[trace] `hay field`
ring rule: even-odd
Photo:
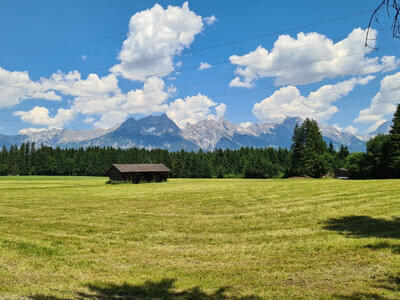
[[[360,181],[325,179],[248,180],[242,179],[171,179],[165,183],[107,185],[107,178],[75,177],[0,177],[0,298],[55,299],[278,299],[285,298],[310,299],[400,299],[400,180],[376,180]]]

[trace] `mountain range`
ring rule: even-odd
[[[296,124],[301,124],[303,120],[297,117],[289,117],[279,122],[255,124],[248,126],[239,125],[222,118],[218,120],[207,119],[194,124],[187,124],[186,129],[180,129],[165,113],[158,116],[150,116],[139,119],[130,118],[115,128],[107,129],[81,130],[54,129],[37,132],[26,131],[25,134],[13,135],[0,135],[0,146],[19,145],[24,142],[34,142],[38,145],[42,144],[48,146],[66,148],[72,148],[96,146],[104,147],[125,148],[133,147],[151,149],[159,148],[174,151],[184,150],[189,151],[196,151],[200,149],[208,151],[216,149],[238,149],[242,147],[276,147],[291,148],[293,131]],[[336,149],[342,144],[348,146],[350,151],[365,151],[365,139],[328,125],[321,125],[320,129],[324,139],[328,144],[332,142]],[[383,131],[388,129],[382,125],[379,130]]]
[[[393,123],[393,121],[391,120],[383,123],[374,131],[369,135],[374,136],[375,136],[379,134],[385,134],[389,133],[390,130]]]

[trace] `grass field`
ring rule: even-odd
[[[326,299],[400,299],[400,180],[347,181],[328,179],[317,180],[305,179],[271,180],[217,179],[204,180],[172,179],[166,183],[106,185],[106,178],[75,177],[2,177],[0,181],[0,298],[67,299],[265,299],[273,298]]]

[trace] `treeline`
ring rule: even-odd
[[[113,163],[129,164],[138,163],[163,163],[171,169],[171,177],[188,178],[231,177],[267,178],[283,176],[290,164],[290,151],[283,149],[263,148],[265,149],[245,148],[238,150],[218,150],[211,152],[188,152],[184,151],[174,152],[158,149],[150,150],[133,148],[125,150],[121,149],[92,147],[75,149],[63,149],[44,146],[37,147],[30,143],[24,143],[20,147],[12,146],[8,149],[4,146],[0,154],[0,175],[64,175],[87,176],[103,176]]]
[[[212,152],[188,152],[184,151],[174,152],[158,149],[150,150],[133,148],[125,150],[121,149],[92,147],[75,149],[63,149],[44,146],[37,147],[30,143],[24,143],[20,147],[12,146],[8,149],[4,146],[0,154],[0,175],[64,175],[87,176],[103,176],[113,163],[163,163],[171,169],[171,177],[184,178],[236,177],[255,178],[272,178],[296,175],[291,172],[292,166],[292,152],[286,149],[262,148],[242,148],[238,150],[216,150]],[[347,147],[342,147],[337,153],[331,145],[328,150],[330,154],[328,170],[343,165],[349,153]]]
[[[353,153],[348,157],[346,166],[349,170],[351,178],[400,178],[400,103],[394,115],[392,127],[389,134],[381,134],[371,139],[367,143],[367,153]]]
[[[133,148],[125,150],[120,149],[92,147],[85,149],[62,149],[43,146],[36,148],[35,144],[25,143],[19,147],[11,146],[9,150],[4,146],[0,154],[0,175],[64,175],[87,176],[103,176],[113,163],[163,163],[171,169],[171,177],[186,178],[234,177],[257,178],[270,178],[287,176],[290,172],[292,160],[290,151],[286,149],[262,148],[243,148],[239,150],[218,150],[211,152],[188,152],[184,151],[174,152],[159,149],[151,150]],[[347,148],[343,147],[339,152],[335,152],[331,146],[330,151],[333,164],[330,168],[343,164],[348,153]]]

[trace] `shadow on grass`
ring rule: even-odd
[[[387,297],[381,294],[373,293],[356,293],[349,295],[334,295],[335,300],[336,299],[349,300],[369,299],[378,300],[383,300],[398,299],[399,294],[400,290],[400,276],[388,276],[387,278],[378,282],[378,284],[374,287],[386,290],[396,294],[398,296],[395,298],[391,297]]]
[[[378,286],[378,287],[383,288],[387,290],[389,290],[393,292],[400,292],[400,275],[395,276],[391,275],[385,280],[379,282],[381,283]],[[400,298],[400,294],[398,294],[399,296]]]
[[[383,250],[387,249],[391,250],[393,254],[400,254],[400,245],[397,245],[391,244],[387,242],[378,242],[380,243],[373,244],[369,244],[364,247],[373,250]]]
[[[329,219],[325,224],[324,229],[333,231],[337,231],[351,237],[370,237],[387,238],[400,239],[400,218],[394,218],[391,220],[382,219],[378,218],[374,218],[367,216],[345,216],[345,217]]]
[[[349,300],[389,300],[390,298],[374,293],[354,293],[354,294],[346,296],[347,295],[336,295],[335,294],[334,299]]]
[[[221,288],[212,293],[208,293],[202,290],[198,287],[194,287],[186,290],[178,291],[174,290],[175,279],[162,279],[160,282],[148,281],[141,285],[133,285],[125,284],[121,285],[109,284],[91,284],[87,285],[91,293],[84,293],[80,292],[76,294],[75,299],[96,299],[100,300],[117,299],[152,299],[175,300],[187,300],[191,299],[200,300],[257,300],[262,299],[256,296],[230,296],[226,295],[228,288]],[[65,299],[51,296],[35,295],[30,297],[31,299],[38,300],[63,300]]]
[[[393,218],[390,220],[378,218],[374,218],[367,216],[345,216],[345,217],[329,219],[325,224],[324,229],[336,231],[349,237],[358,238],[370,238],[372,237],[379,238],[400,239],[400,218]],[[400,291],[400,276],[388,276],[388,277],[377,282],[375,286],[376,288],[396,293]],[[334,295],[335,299],[351,300],[362,299],[369,299],[380,300],[395,299],[392,297],[387,297],[384,295],[376,293],[364,293],[360,292],[349,295]],[[386,241],[367,245],[364,247],[373,250],[382,250],[389,249],[395,254],[400,254],[400,245],[391,244]]]

